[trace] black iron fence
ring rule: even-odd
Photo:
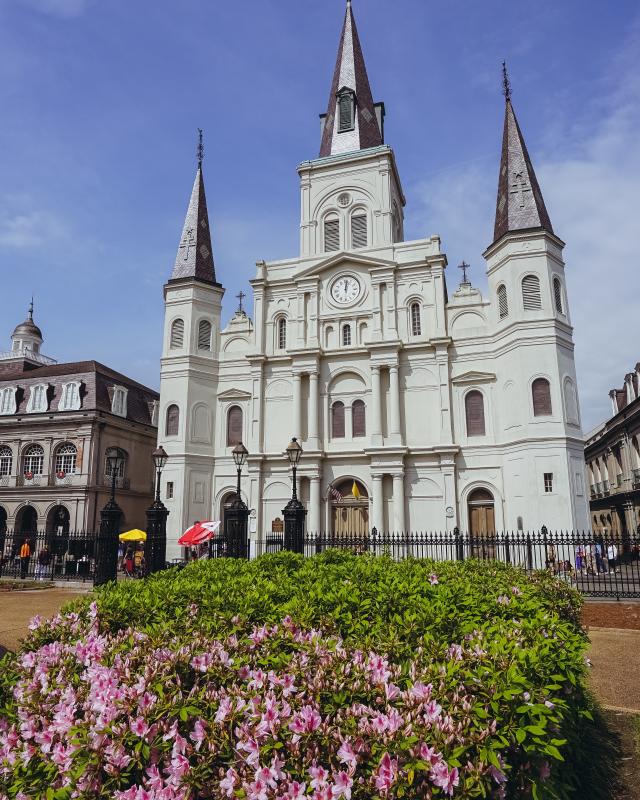
[[[44,581],[93,581],[95,562],[96,536],[94,533],[75,532],[65,533],[30,533],[6,531],[0,533],[0,578],[7,578]]]

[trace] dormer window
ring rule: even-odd
[[[48,411],[47,390],[47,384],[32,386],[31,389],[27,406],[27,413],[42,413]]]
[[[58,409],[60,411],[80,410],[81,406],[80,393],[80,382],[70,382],[62,386],[62,394]]]
[[[17,387],[13,386],[8,386],[0,390],[0,414],[5,415],[15,414],[17,409],[16,402],[16,397]]]
[[[128,389],[121,386],[113,386],[112,407],[111,409],[113,414],[126,418],[127,414],[127,399]]]
[[[338,133],[348,132],[353,130],[355,126],[355,96],[352,90],[345,88],[338,93]]]

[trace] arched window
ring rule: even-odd
[[[36,443],[26,448],[23,457],[23,474],[41,475],[43,473],[44,457],[44,451],[42,447]]]
[[[361,212],[355,212],[351,218],[351,232],[352,248],[355,249],[366,247],[368,243],[367,220],[366,214]]]
[[[238,406],[231,406],[228,411],[227,416],[227,446],[233,447],[242,441],[243,435],[243,414],[242,409]]]
[[[332,405],[331,426],[331,432],[332,438],[345,438],[345,412],[344,403],[337,401]]]
[[[12,471],[12,450],[6,446],[2,446],[0,449],[0,478],[11,475]]]
[[[563,314],[562,291],[562,287],[559,278],[555,277],[553,282],[554,292],[554,299],[556,311],[560,314]]]
[[[166,415],[166,429],[165,427],[166,436],[177,436],[179,431],[179,420],[180,414],[178,405],[172,404],[167,408]]]
[[[505,284],[499,286],[497,292],[499,312],[499,318],[504,319],[508,316],[509,312],[507,290]]]
[[[180,319],[175,319],[171,325],[170,342],[170,349],[179,349],[183,347],[184,343],[184,320]]]
[[[204,350],[211,351],[211,338],[212,328],[211,323],[207,320],[201,320],[198,327],[198,350]]]
[[[343,346],[347,346],[351,345],[352,341],[351,332],[351,326],[348,324],[344,324],[342,330],[342,342]]]
[[[366,434],[366,420],[365,405],[364,401],[357,399],[352,403],[352,429],[353,437],[364,437]]]
[[[536,310],[542,308],[540,288],[540,282],[538,277],[534,275],[526,275],[522,281],[522,288],[523,304],[524,310]]]
[[[105,456],[105,477],[112,478],[111,466],[109,458],[116,455],[120,458],[117,468],[116,475],[117,480],[125,477],[128,457],[126,451],[116,447],[112,447],[106,449]]]
[[[286,318],[282,317],[277,321],[277,349],[281,350],[285,350],[287,345],[287,322]]]
[[[532,392],[534,416],[548,416],[552,415],[552,404],[551,399],[550,384],[548,380],[544,378],[536,378],[532,384]]]
[[[414,336],[421,336],[421,315],[420,304],[417,302],[413,302],[410,307],[411,333]]]
[[[325,218],[324,225],[324,252],[331,252],[340,250],[340,225],[338,217],[334,215],[332,215]]]
[[[75,474],[76,470],[76,466],[77,452],[76,448],[73,444],[67,443],[60,446],[56,452],[55,461],[55,470],[56,474],[60,473],[69,474]]]
[[[483,395],[480,391],[474,390],[468,393],[465,398],[465,407],[467,436],[484,436],[486,432],[485,426],[484,403]]]

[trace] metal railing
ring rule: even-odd
[[[634,469],[633,472],[633,487],[636,488],[640,487],[640,469]]]
[[[16,579],[46,581],[93,581],[96,535],[92,533],[77,532],[63,533],[26,533],[5,531],[0,533],[0,579]]]

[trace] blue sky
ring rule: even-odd
[[[318,155],[320,113],[325,109],[344,10],[344,0],[179,0],[0,0],[0,251],[1,341],[7,344],[14,325],[24,317],[32,290],[36,299],[36,318],[46,337],[44,351],[61,361],[93,358],[157,387],[163,310],[162,286],[170,273],[194,176],[196,127],[205,128],[205,176],[218,276],[226,289],[224,318],[230,318],[237,293],[255,273],[255,260],[293,257],[298,251],[298,162]],[[491,239],[502,126],[501,59],[509,61],[515,105],[556,231],[566,242],[568,292],[573,321],[584,428],[588,430],[609,415],[608,392],[638,360],[640,173],[640,8],[636,0],[537,0],[353,0],[375,100],[387,103],[386,141],[395,148],[407,198],[407,239],[439,233],[449,258],[449,288],[460,281],[455,267],[463,258],[472,264],[473,283],[485,287],[482,251]]]

